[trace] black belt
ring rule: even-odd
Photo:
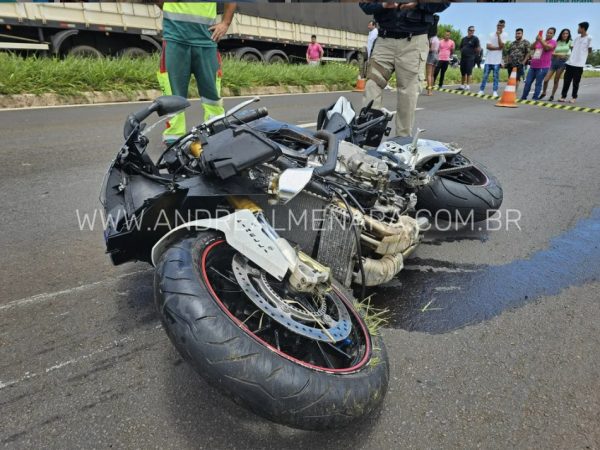
[[[416,35],[415,33],[403,32],[397,32],[386,30],[380,30],[379,32],[379,36],[384,38],[401,39],[406,39],[410,40],[412,37]],[[424,33],[419,33],[422,34],[426,34]]]

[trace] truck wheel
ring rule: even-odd
[[[124,58],[139,58],[146,57],[150,54],[148,52],[138,47],[129,47],[119,51],[117,55]]]
[[[76,57],[99,58],[103,57],[103,55],[100,51],[93,47],[86,45],[79,45],[74,47],[73,47],[68,51],[68,55]]]
[[[252,62],[262,62],[263,58],[262,54],[256,49],[251,47],[242,47],[244,48],[237,49],[234,54],[236,59],[243,61]]]
[[[264,52],[263,57],[264,61],[270,64],[281,64],[288,63],[289,59],[287,55],[283,51],[279,50],[271,50]]]

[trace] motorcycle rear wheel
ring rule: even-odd
[[[388,388],[389,371],[386,351],[381,337],[370,335],[364,322],[339,284],[335,285],[333,292],[344,304],[351,316],[356,342],[351,356],[348,347],[341,347],[348,353],[347,357],[334,354],[340,350],[330,349],[329,355],[319,360],[318,353],[326,345],[292,333],[274,321],[270,323],[271,329],[262,332],[262,324],[255,330],[257,317],[253,311],[260,311],[235,284],[235,277],[227,271],[236,252],[224,241],[221,233],[210,231],[188,235],[165,251],[157,264],[154,283],[156,304],[164,327],[172,342],[179,352],[204,379],[221,390],[239,404],[272,421],[296,428],[311,430],[320,430],[346,426],[372,412],[381,404]]]
[[[462,171],[458,171],[434,177],[432,181],[417,193],[417,211],[426,211],[436,218],[451,222],[461,221],[465,223],[483,221],[493,216],[500,207],[503,200],[503,190],[498,180],[486,167],[479,163],[468,159],[459,154],[455,159],[456,168],[465,167]],[[451,165],[442,167],[442,171],[450,169],[454,169]]]

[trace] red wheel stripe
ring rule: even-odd
[[[364,335],[366,339],[366,348],[365,355],[357,365],[344,369],[333,369],[316,366],[293,357],[279,350],[257,336],[241,321],[230,312],[220,299],[209,282],[206,269],[206,258],[209,252],[216,246],[225,242],[224,240],[218,240],[207,247],[202,256],[201,267],[203,276],[207,286],[211,294],[221,309],[241,328],[249,335],[257,341],[279,355],[300,365],[319,371],[334,373],[350,373],[355,372],[361,368],[369,360],[371,353],[371,347],[370,336],[361,318],[357,316],[351,307],[351,313],[355,315]],[[344,295],[333,287],[344,303],[349,307],[348,302]]]

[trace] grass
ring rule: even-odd
[[[374,336],[379,334],[380,329],[385,326],[389,321],[390,312],[387,308],[383,309],[372,306],[371,304],[372,294],[361,301],[357,300],[354,301],[354,306],[359,313],[363,318],[370,334]]]
[[[157,55],[135,60],[115,58],[86,59],[72,58],[59,59],[30,57],[24,58],[9,53],[0,53],[0,95],[17,94],[36,94],[53,93],[63,95],[72,95],[90,91],[115,91],[129,94],[135,91],[159,88],[156,76],[159,61]],[[234,94],[239,94],[241,89],[259,86],[277,86],[282,85],[305,86],[318,84],[330,87],[336,85],[338,89],[351,89],[355,84],[358,72],[356,67],[344,64],[328,64],[318,67],[292,64],[288,65],[269,65],[258,63],[250,63],[226,59],[224,61],[222,86],[229,89]],[[449,68],[445,77],[445,84],[460,84],[460,70]],[[482,69],[474,69],[473,83],[480,83],[482,74]],[[584,77],[600,77],[600,72],[584,72]],[[192,81],[190,92],[190,96],[197,96],[197,89]],[[507,76],[506,70],[501,70],[501,80],[506,82]],[[390,84],[395,85],[395,78],[391,79]]]
[[[133,60],[116,58],[87,59],[83,58],[67,58],[63,59],[30,57],[24,58],[0,52],[0,95],[17,94],[35,94],[52,93],[64,95],[71,95],[91,91],[115,91],[129,93],[138,90],[159,89],[156,74],[159,65],[158,56]],[[329,86],[336,85],[340,88],[352,88],[355,83],[358,71],[355,67],[337,64],[328,64],[317,68],[304,65],[270,65],[243,62],[227,59],[224,61],[222,86],[228,88],[234,93],[239,93],[240,88],[250,88],[256,86],[273,86],[284,85],[305,86],[319,84]],[[192,81],[190,95],[195,96],[198,91]]]

